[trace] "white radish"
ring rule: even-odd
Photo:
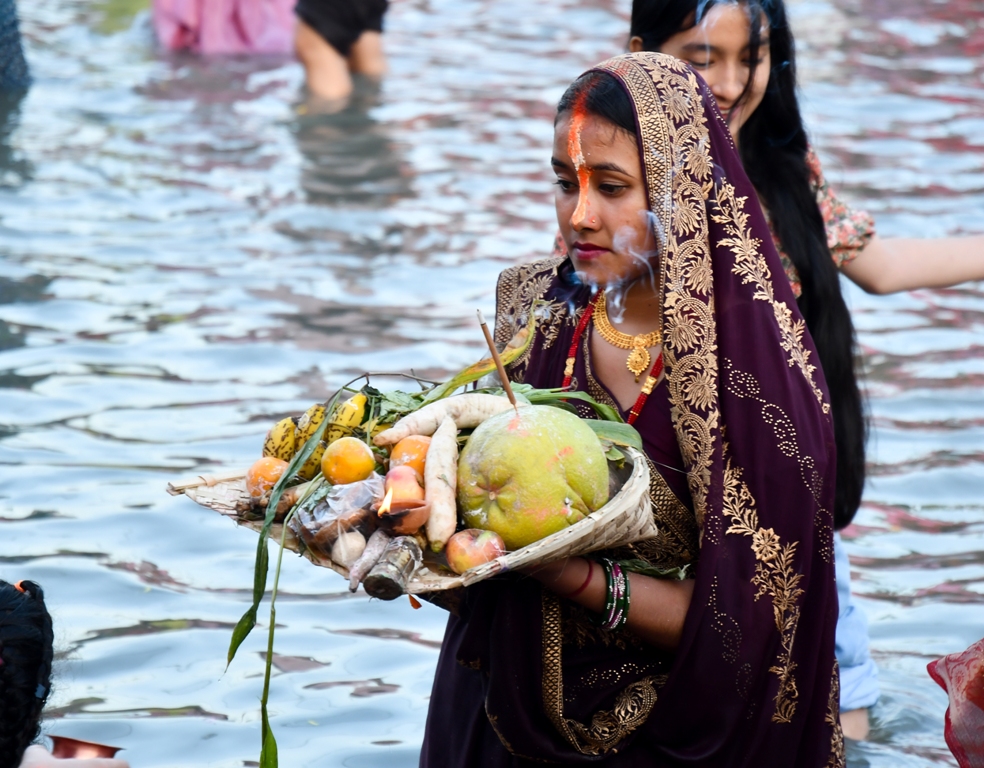
[[[434,434],[427,452],[424,470],[425,499],[430,505],[430,514],[426,524],[426,531],[431,549],[435,552],[440,552],[455,531],[457,521],[456,490],[458,450],[457,443],[457,425],[450,416],[446,416]],[[507,407],[512,406],[506,401]]]
[[[513,407],[506,397],[484,393],[468,393],[432,402],[397,421],[393,427],[382,432],[373,439],[377,446],[393,445],[409,435],[433,435],[446,417],[450,417],[457,429],[476,427],[488,418]]]

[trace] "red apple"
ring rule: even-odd
[[[506,553],[504,541],[500,535],[492,531],[476,529],[467,529],[456,533],[448,540],[446,547],[446,555],[449,566],[456,574],[461,574],[470,569],[484,563],[489,562]]]

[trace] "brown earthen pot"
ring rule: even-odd
[[[49,735],[53,745],[52,755],[57,758],[113,758],[121,748],[71,738]]]

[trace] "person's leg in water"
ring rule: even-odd
[[[353,86],[346,59],[320,36],[316,31],[302,20],[298,20],[295,41],[296,54],[305,69],[307,86],[310,93],[321,98],[332,101],[344,98],[350,94]]]
[[[386,72],[386,61],[382,44],[382,18],[388,4],[385,0],[357,3],[347,0],[301,0],[297,7],[298,22],[295,41],[297,55],[305,69],[308,90],[312,96],[331,101],[343,99],[352,93],[353,85],[352,75],[356,74],[371,78],[380,78]]]
[[[839,534],[835,534],[834,541],[839,609],[835,650],[839,665],[841,682],[840,713],[841,724],[845,736],[854,740],[865,740],[869,732],[869,709],[877,702],[880,693],[877,668],[870,656],[867,620],[861,608],[853,603],[851,595],[850,566],[847,554]]]

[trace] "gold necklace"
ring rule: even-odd
[[[628,370],[633,373],[637,382],[641,374],[649,368],[651,358],[648,349],[662,343],[662,333],[660,328],[647,334],[630,335],[616,330],[610,323],[606,309],[606,301],[604,292],[599,292],[595,302],[592,320],[602,339],[617,348],[631,350],[626,362]]]

